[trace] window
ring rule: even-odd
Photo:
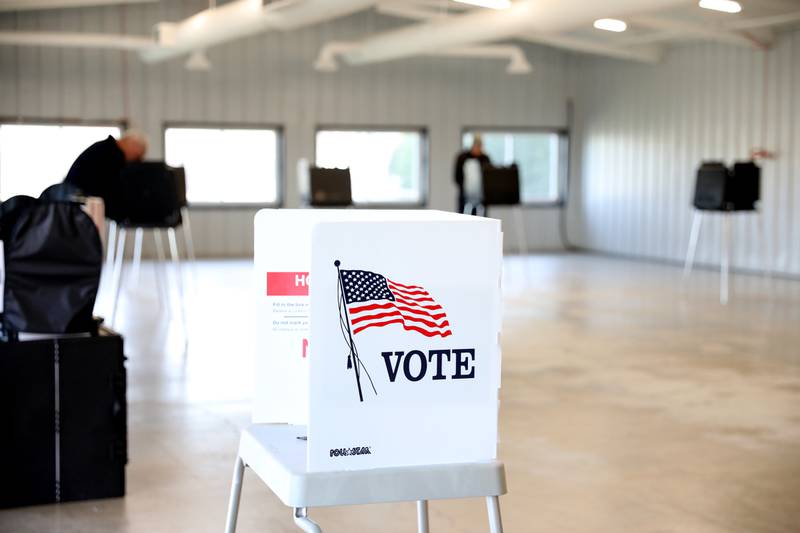
[[[319,130],[316,135],[316,166],[328,168],[350,168],[353,203],[362,204],[418,204],[423,202],[423,176],[425,165],[425,133],[420,130],[397,131],[337,130]]]
[[[561,177],[566,170],[566,135],[558,132],[526,131],[482,131],[483,149],[494,165],[508,165],[515,163],[519,166],[521,202],[526,203],[543,203],[559,201]],[[472,144],[475,130],[467,130],[462,137],[463,148],[468,149]]]
[[[274,129],[236,128],[167,127],[165,131],[165,162],[171,166],[184,166],[186,175],[187,199],[190,204],[277,204],[279,197],[279,131]]]
[[[4,200],[17,195],[39,196],[44,189],[63,180],[75,159],[90,145],[111,135],[118,138],[121,130],[119,126],[105,125],[20,124],[3,123],[0,126],[0,199]]]

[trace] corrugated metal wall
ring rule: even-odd
[[[692,218],[691,200],[696,169],[701,160],[745,160],[751,148],[763,145],[777,153],[777,159],[762,164],[762,204],[766,254],[762,252],[756,216],[738,214],[733,225],[734,266],[745,269],[766,270],[800,276],[800,63],[800,29],[781,34],[776,47],[767,53],[731,46],[712,44],[694,44],[671,49],[663,65],[649,66],[607,60],[583,59],[576,66],[576,123],[577,153],[570,219],[570,238],[582,247],[619,254],[682,261],[685,255]],[[698,249],[697,261],[714,265],[720,260],[720,216],[707,217]]]
[[[0,46],[0,113],[1,117],[107,119],[130,117],[133,126],[146,132],[153,142],[150,156],[161,156],[164,122],[275,124],[283,126],[285,134],[286,206],[297,206],[298,200],[293,170],[298,157],[312,157],[316,125],[402,125],[427,127],[429,135],[430,159],[430,208],[453,209],[456,191],[451,182],[452,161],[459,148],[461,127],[472,125],[565,127],[570,55],[537,45],[525,48],[536,71],[531,76],[507,76],[504,63],[490,60],[417,59],[355,69],[345,68],[334,74],[318,74],[310,67],[320,47],[328,40],[353,38],[389,27],[398,21],[369,12],[297,32],[265,34],[211,49],[208,54],[214,68],[208,73],[188,72],[180,59],[163,65],[143,65],[136,56],[119,52]],[[207,6],[204,1],[170,1],[152,5],[65,10],[0,15],[0,28],[148,34],[156,21],[180,19]],[[195,210],[192,220],[198,253],[208,256],[235,256],[252,254],[252,210]],[[532,249],[551,249],[560,247],[556,209],[527,211],[528,239]],[[513,219],[500,210],[496,213],[508,219],[506,243],[515,243]]]

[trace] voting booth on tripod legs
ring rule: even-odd
[[[489,165],[481,165],[476,159],[469,159],[464,164],[464,214],[476,214],[480,216],[487,216],[487,209],[492,206],[503,206],[510,207],[515,220],[515,233],[519,253],[527,254],[528,250],[521,196],[519,169],[516,164],[500,167]]]
[[[492,531],[501,531],[497,496],[505,492],[504,468],[496,459],[500,352],[502,243],[500,221],[435,211],[305,210],[261,210],[255,220],[255,289],[257,304],[256,360],[253,426],[243,433],[237,470],[250,465],[285,503],[295,508],[295,521],[306,531],[319,531],[306,516],[305,507],[386,501],[418,500],[420,531],[427,531],[427,499],[486,496]],[[228,531],[232,531],[238,506],[237,476],[235,472]]]

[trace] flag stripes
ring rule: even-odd
[[[400,284],[373,272],[342,270],[342,281],[345,292],[345,303],[348,307],[350,320],[354,335],[369,328],[400,324],[406,330],[417,332],[427,337],[449,337],[452,333],[446,313],[423,286]]]

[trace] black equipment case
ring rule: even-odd
[[[760,167],[750,160],[746,162],[736,162],[733,166],[731,174],[730,192],[734,210],[743,211],[751,211],[756,209],[756,205],[760,200],[760,192],[761,176]]]
[[[486,165],[482,169],[483,203],[486,206],[509,205],[518,205],[520,202],[520,194],[519,171],[516,163],[506,167],[497,167]]]
[[[760,198],[760,167],[751,162],[736,162],[731,170],[720,162],[705,162],[698,168],[693,204],[696,209],[715,211],[754,211]]]
[[[727,168],[723,163],[717,162],[706,162],[701,165],[697,172],[695,192],[693,203],[694,207],[701,210],[726,210],[727,198],[729,195],[727,189],[729,178],[729,172]]]
[[[173,168],[160,161],[146,161],[128,164],[119,175],[119,196],[107,210],[107,216],[117,222],[136,227],[175,227],[181,224],[181,207],[186,206],[185,174],[182,168]]]
[[[352,205],[351,176],[349,169],[312,167],[310,170],[310,205],[314,207],[347,207]]]
[[[127,426],[126,381],[122,336],[102,327],[96,335],[85,334],[24,341],[0,342],[0,485],[0,508],[122,496],[125,492],[125,467],[127,460]]]

